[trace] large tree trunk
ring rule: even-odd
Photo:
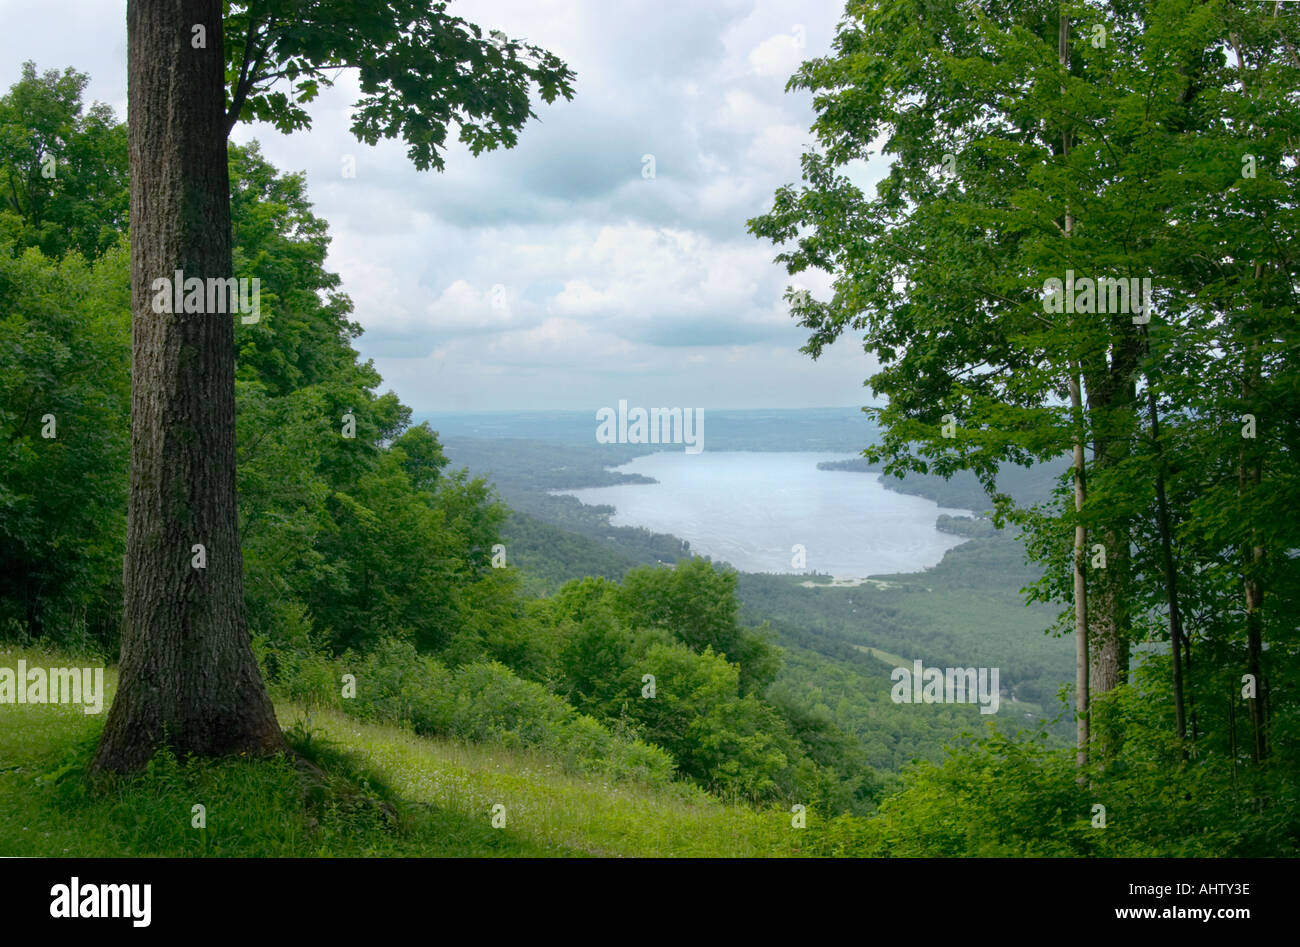
[[[1090,686],[1093,694],[1105,694],[1125,681],[1130,659],[1131,623],[1128,613],[1128,596],[1125,579],[1129,566],[1128,546],[1130,539],[1129,529],[1107,528],[1100,532],[1100,539],[1107,552],[1107,568],[1095,573],[1089,611],[1090,664]]]
[[[1089,612],[1090,630],[1090,688],[1094,695],[1108,692],[1127,680],[1132,641],[1131,594],[1131,528],[1127,518],[1115,518],[1100,532],[1100,540],[1106,548],[1107,567],[1097,572],[1093,585]],[[1141,338],[1125,313],[1113,319],[1109,358],[1092,367],[1086,378],[1088,409],[1093,422],[1094,474],[1101,476],[1129,458],[1137,428],[1137,397],[1135,380],[1140,366]]]
[[[259,755],[286,747],[253,655],[245,617],[235,491],[233,315],[212,313],[154,313],[152,282],[181,270],[186,278],[224,278],[232,275],[231,230],[224,108],[224,68],[220,0],[130,0],[128,10],[131,283],[133,316],[131,464],[119,686],[93,763],[97,769],[124,771],[139,768],[163,743],[181,752],[209,756],[245,751]],[[192,565],[196,544],[205,546],[206,569]],[[206,48],[195,48],[197,25],[206,29]]]
[[[1119,752],[1125,733],[1108,714],[1103,696],[1126,682],[1130,659],[1132,634],[1131,605],[1131,526],[1125,514],[1108,517],[1105,525],[1093,532],[1094,540],[1104,545],[1107,567],[1093,572],[1088,612],[1090,669],[1091,733],[1095,758],[1109,759]],[[1087,399],[1093,439],[1093,478],[1104,478],[1130,455],[1135,432],[1136,376],[1140,348],[1131,324],[1116,323],[1112,329],[1109,358],[1100,360],[1086,375]]]

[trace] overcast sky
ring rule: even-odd
[[[327,220],[333,240],[327,266],[339,273],[365,332],[357,345],[404,401],[420,412],[528,409],[594,409],[615,403],[712,408],[855,406],[871,400],[862,383],[872,368],[856,339],[841,340],[815,363],[797,350],[806,340],[780,297],[790,279],[773,260],[774,247],[745,233],[745,220],[768,209],[776,187],[796,180],[813,113],[807,93],[785,93],[783,85],[802,59],[828,52],[844,0],[460,0],[451,12],[556,52],[577,74],[574,101],[534,105],[539,117],[523,130],[517,147],[473,158],[458,143],[449,148],[446,172],[417,172],[399,141],[366,148],[347,131],[357,86],[350,72],[312,105],[313,129],[286,136],[265,125],[239,125],[234,140],[259,140],[268,159],[282,170],[305,171],[315,212]],[[126,117],[125,0],[0,0],[3,88],[17,80],[22,60],[33,59],[40,70],[72,66],[92,76],[87,98],[108,103]],[[800,285],[820,295],[826,281],[801,274]],[[355,158],[356,178],[343,177],[345,155]],[[644,155],[654,155],[654,178],[643,177]],[[863,169],[863,183],[883,174],[882,165]]]

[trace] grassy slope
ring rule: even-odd
[[[312,739],[294,742],[330,776],[329,791],[304,805],[301,775],[283,763],[239,759],[184,767],[160,762],[151,777],[92,794],[80,776],[104,720],[73,707],[0,705],[0,856],[282,856],[737,856],[798,854],[803,835],[791,829],[789,815],[726,805],[684,784],[661,789],[581,778],[564,772],[555,760],[525,752],[418,737],[408,731],[281,703],[276,706],[282,726],[304,721]],[[0,652],[0,664],[13,668],[19,658],[44,666],[94,664],[83,659],[12,649]],[[206,806],[207,829],[193,829],[191,811],[196,802]],[[491,827],[492,806],[505,805],[506,827]],[[106,671],[107,710],[117,675]],[[809,813],[809,832],[816,828],[816,813]]]

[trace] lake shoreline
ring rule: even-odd
[[[746,573],[806,576],[805,587],[850,587],[874,580],[874,576],[922,573],[938,564],[949,550],[969,540],[935,528],[940,515],[973,516],[972,511],[941,506],[929,498],[890,489],[880,475],[865,482],[850,472],[824,469],[818,465],[855,459],[856,454],[836,451],[706,451],[696,454],[653,450],[607,468],[609,472],[640,480],[607,486],[547,490],[550,495],[571,496],[587,506],[611,506],[610,526],[640,528],[688,541],[693,551]]]

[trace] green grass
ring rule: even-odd
[[[861,645],[854,645],[853,647],[861,652],[869,654],[879,660],[884,664],[891,668],[900,667],[910,667],[912,662],[905,658],[880,649]]]
[[[493,806],[503,805],[508,828],[546,848],[597,855],[698,856],[791,854],[796,851],[788,814],[756,812],[742,807],[725,805],[691,786],[679,783],[661,791],[624,782],[591,780],[563,772],[560,762],[529,752],[423,738],[397,727],[362,723],[332,711],[313,713],[311,724],[332,739],[356,748],[369,766],[385,774],[401,797],[458,814],[466,821],[489,825]]]
[[[71,706],[0,704],[0,856],[108,857],[133,856],[339,857],[344,856],[749,856],[798,854],[817,826],[816,813],[808,813],[808,830],[792,830],[789,813],[726,804],[682,782],[659,788],[566,773],[560,760],[525,751],[420,737],[399,727],[360,722],[340,713],[277,703],[277,714],[296,749],[324,772],[323,780],[284,760],[177,761],[161,753],[145,774],[92,786],[84,774],[104,719]],[[34,651],[0,649],[0,665],[12,667],[23,657],[29,665],[66,666],[90,661]],[[105,670],[105,713],[116,687],[115,668]],[[206,829],[192,827],[195,804],[206,807]],[[504,805],[505,827],[492,827],[493,806]]]

